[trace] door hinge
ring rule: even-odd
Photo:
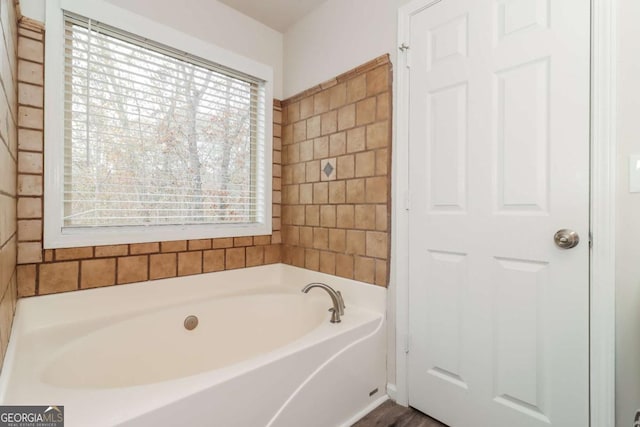
[[[411,62],[410,47],[407,43],[403,42],[398,48],[401,52],[405,54],[405,66],[408,68],[412,67],[411,66]]]
[[[589,231],[588,236],[588,240],[589,248],[592,249],[593,245],[593,237],[591,231]]]
[[[403,339],[403,347],[405,354],[408,354],[410,351],[411,339],[411,335],[409,334],[404,334]]]

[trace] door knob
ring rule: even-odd
[[[567,229],[562,229],[555,232],[554,238],[555,244],[559,247],[563,249],[570,249],[578,245],[579,241],[580,241],[579,236],[575,231]]]

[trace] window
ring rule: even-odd
[[[72,13],[64,12],[63,47],[63,144],[57,148],[62,153],[61,188],[59,192],[59,234],[68,246],[87,244],[82,234],[96,244],[170,240],[164,233],[178,232],[175,239],[258,234],[270,233],[270,145],[267,141],[266,122],[266,81]]]

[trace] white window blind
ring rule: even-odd
[[[64,167],[63,228],[207,224],[249,224],[265,222],[265,201],[264,171],[265,141],[261,110],[265,108],[264,82],[207,61],[65,11],[64,75],[65,83],[64,118]]]

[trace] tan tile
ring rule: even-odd
[[[293,123],[299,120],[300,120],[300,102],[295,102],[290,104],[289,104],[287,108],[287,120],[289,123]]]
[[[313,247],[317,249],[329,249],[329,244],[328,229],[317,227],[313,229]]]
[[[366,203],[387,203],[387,187],[388,177],[375,177],[373,178],[366,178]]]
[[[388,280],[388,276],[387,272],[388,270],[387,265],[387,261],[381,260],[376,260],[375,265],[375,284],[382,286],[387,286]]]
[[[24,264],[37,263],[42,262],[42,242],[19,242],[17,245],[17,264]]]
[[[390,83],[389,79],[390,75],[389,69],[387,65],[383,65],[368,72],[366,76],[366,81],[367,95],[372,95],[391,90],[390,89]]]
[[[265,251],[264,256],[265,257],[264,264],[271,264],[278,263],[282,261],[281,249],[281,245],[277,244],[273,244],[265,247]]]
[[[329,110],[330,104],[330,94],[329,90],[324,90],[314,95],[314,114],[320,114],[325,112]]]
[[[287,226],[283,232],[283,236],[284,242],[288,245],[298,245],[299,243],[299,239],[300,235],[298,226]]]
[[[336,226],[336,207],[332,205],[324,205],[320,207],[320,225],[323,227],[327,227],[331,228]]]
[[[225,249],[218,249],[216,250],[207,250],[203,252],[203,272],[206,273],[210,272],[221,271],[225,269]]]
[[[305,200],[308,194],[300,194],[304,184],[296,185],[289,185],[285,186],[284,191],[284,203],[289,204],[295,204],[302,203],[303,198],[304,196]],[[307,187],[304,187],[304,190],[307,191]],[[312,184],[307,184],[310,186]]]
[[[40,295],[77,290],[78,288],[78,283],[79,261],[66,262],[43,264],[39,266],[39,275],[38,292]]]
[[[354,275],[354,257],[351,255],[340,254],[336,254],[336,275],[342,277],[353,279]]]
[[[350,229],[354,227],[354,207],[351,205],[337,205],[337,227],[342,228],[346,228]]]
[[[296,266],[297,267],[304,268],[305,266],[305,250],[301,248],[294,248],[291,252],[292,261],[292,265]]]
[[[321,135],[327,135],[336,132],[337,128],[337,110],[332,110],[321,115]]]
[[[365,179],[354,179],[346,181],[346,199],[347,203],[361,203],[365,202],[366,198],[365,187]]]
[[[44,69],[43,64],[39,64],[27,61],[21,60],[18,63],[18,80],[22,82],[32,83],[34,84],[43,85],[44,79]]]
[[[319,271],[319,251],[312,249],[306,249],[305,252],[305,265],[304,267],[309,270],[318,271]]]
[[[329,139],[328,135],[323,137],[314,139],[314,159],[318,159],[325,158],[329,156]]]
[[[254,246],[252,247],[246,247],[246,266],[249,267],[263,265],[264,263],[264,246]]]
[[[267,245],[271,244],[271,235],[264,235],[260,236],[254,236],[254,245],[258,246],[261,245]]]
[[[320,183],[315,183],[313,186],[313,199],[315,204],[323,204],[328,203],[328,194],[329,182],[322,182]]]
[[[388,175],[389,171],[388,170],[388,149],[381,149],[376,151],[376,162],[375,171],[376,175]]]
[[[117,283],[120,284],[144,281],[148,280],[148,256],[143,255],[141,256],[133,256],[121,257],[117,259]]]
[[[320,161],[314,160],[315,161],[310,161],[306,163],[306,169],[305,178],[306,182],[316,182],[320,180]]]
[[[282,138],[280,137],[275,137],[274,135],[273,142],[273,148],[276,150],[281,150],[282,148]]]
[[[320,115],[307,119],[306,124],[307,128],[306,133],[306,137],[309,139],[318,137],[321,133],[321,119]]]
[[[282,166],[278,164],[272,164],[272,176],[277,177],[281,177],[282,175]]]
[[[282,127],[282,134],[281,141],[283,146],[286,146],[293,143],[293,126],[294,125],[290,124]]]
[[[371,97],[360,101],[356,105],[356,123],[358,126],[368,124],[374,122],[376,119],[376,97]]]
[[[18,102],[23,105],[31,106],[39,108],[43,108],[43,102],[44,98],[42,86],[34,85],[26,83],[18,83]]]
[[[150,255],[149,266],[149,277],[151,280],[171,277],[175,277],[177,274],[177,253],[166,253],[164,254],[160,254]]]
[[[93,258],[93,247],[79,247],[75,248],[55,249],[55,260],[58,261],[67,260],[82,259]]]
[[[17,185],[18,185],[17,191],[19,196],[42,196],[43,180],[42,175],[18,175]]]
[[[318,226],[319,224],[319,206],[315,205],[308,205],[305,209],[306,213],[305,214],[305,224],[308,226]]]
[[[34,130],[28,129],[18,129],[18,146],[20,150],[24,150],[42,152],[43,150],[43,131]]]
[[[381,93],[377,98],[377,103],[376,120],[388,120],[391,116],[391,106],[389,92]]]
[[[146,243],[130,244],[130,255],[143,254],[154,253],[159,252],[159,242],[152,242],[150,243]]]
[[[18,152],[18,173],[29,173],[38,174],[43,172],[43,156],[41,153],[23,152]]]
[[[312,96],[301,99],[299,102],[300,102],[300,119],[305,119],[313,115],[314,111],[314,107],[313,98]]]
[[[304,141],[299,144],[300,146],[300,161],[302,161],[306,162],[313,159],[313,140],[309,139],[311,140]]]
[[[364,98],[366,95],[366,75],[362,74],[351,79],[347,81],[347,102],[349,103],[357,101]]]
[[[225,268],[228,270],[240,268],[245,268],[245,247],[239,248],[226,249]]]
[[[379,258],[386,259],[388,255],[388,244],[387,233],[382,232],[366,231],[366,255],[369,256]]]
[[[338,110],[338,129],[340,131],[354,127],[356,123],[356,113],[355,104],[349,104],[342,107]]]
[[[17,266],[17,293],[18,297],[32,296],[36,294],[36,267],[35,263],[30,265],[21,265]]]
[[[42,199],[38,197],[19,197],[17,204],[17,210],[18,218],[42,218]]]
[[[355,177],[361,177],[374,176],[375,172],[376,159],[375,152],[371,151],[367,151],[365,152],[357,153],[355,159]]]
[[[42,239],[42,221],[38,219],[39,220],[20,220],[17,222],[18,230],[18,241],[37,241]]]
[[[346,246],[345,253],[349,254],[366,255],[366,236],[364,231],[346,230]]]
[[[18,58],[24,59],[35,62],[42,63],[44,62],[44,55],[43,42],[34,40],[24,37],[18,37]]]
[[[340,203],[345,203],[346,199],[345,181],[335,181],[329,182],[329,203],[335,204]]]
[[[293,141],[294,143],[304,141],[306,138],[306,123],[305,121],[302,121],[294,123],[293,128]]]
[[[234,241],[233,247],[249,246],[253,245],[253,237],[251,236],[245,236],[243,237],[236,237],[233,239]]]
[[[376,231],[387,231],[388,227],[388,220],[387,205],[376,205]]]
[[[115,258],[106,258],[102,259],[98,259],[81,261],[81,271],[80,288],[82,289],[114,285],[116,282],[116,262]]]
[[[344,252],[346,248],[346,231],[342,229],[329,229],[329,246],[330,250],[338,252]]]
[[[336,133],[329,136],[329,155],[333,157],[333,156],[337,156],[342,155],[346,153],[346,132],[339,132],[341,133]]]
[[[274,177],[272,177],[272,186],[273,190],[281,190],[282,188],[282,178]]]
[[[307,247],[312,247],[313,245],[313,227],[300,227],[300,240],[299,242],[300,246]]]
[[[307,184],[300,184],[299,188],[299,204],[313,204],[313,186],[312,182]],[[293,199],[290,203],[296,204],[298,202],[295,198],[295,194],[292,194],[291,197]]]
[[[212,240],[212,247],[213,249],[226,248],[233,247],[234,241],[233,243],[233,238],[217,238]]]
[[[44,252],[44,262],[50,262],[54,261],[54,250],[52,249],[46,249],[42,252]]]
[[[342,106],[346,103],[346,83],[341,83],[329,89],[329,99],[330,97],[329,108],[334,109],[338,108]]]
[[[282,235],[280,231],[275,231],[272,233],[271,242],[273,245],[282,243]]]
[[[306,164],[304,163],[298,163],[294,165],[292,165],[293,173],[293,183],[297,184],[306,182]]]
[[[290,145],[287,147],[287,162],[290,163],[298,163],[300,160],[300,145],[299,143],[295,143]]]
[[[211,249],[212,246],[211,239],[200,239],[196,240],[189,240],[188,243],[188,250],[200,250]]]
[[[124,256],[128,255],[128,245],[124,244],[122,245],[117,245],[99,246],[95,247],[94,252],[94,256],[97,258],[103,257]]]
[[[355,205],[355,228],[365,230],[375,230],[376,226],[376,205],[364,204],[366,205]]]
[[[319,267],[319,271],[328,274],[334,275],[336,266],[336,254],[331,252],[323,251],[320,252]]]
[[[362,282],[369,283],[373,284],[375,275],[375,259],[356,256],[354,259],[354,279]]]
[[[203,265],[202,252],[200,251],[194,251],[190,252],[184,252],[178,253],[178,276],[182,276],[189,275],[198,274],[202,273],[202,263]]]
[[[33,31],[23,28],[18,28],[18,33],[19,35],[38,40],[43,40],[43,35],[39,32]]]
[[[367,126],[366,139],[367,149],[386,148],[390,146],[390,137],[389,132],[388,121],[384,121],[376,123]]]
[[[279,124],[274,123],[273,126],[273,136],[276,137],[281,137],[282,135],[282,126]]]
[[[30,107],[24,106],[18,106],[18,125],[21,127],[34,129],[39,130],[43,129],[44,120],[43,113],[43,109],[39,108]]]
[[[354,177],[355,173],[354,159],[354,155],[344,155],[346,156],[341,156],[337,158],[337,178],[340,179],[350,178]]]
[[[161,252],[175,252],[186,251],[187,249],[187,241],[185,240],[181,240],[179,241],[168,241],[162,242],[160,243],[161,247]]]
[[[305,221],[305,211],[304,206],[291,206],[290,211],[291,223],[295,225],[304,225]]]
[[[347,133],[347,140],[346,149],[348,153],[351,153],[360,151],[364,151],[366,147],[366,143],[365,139],[366,129],[365,127],[357,127],[359,128],[350,129]]]

